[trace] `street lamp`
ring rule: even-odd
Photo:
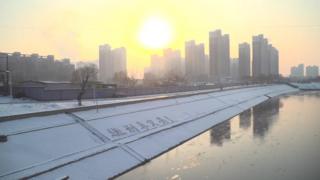
[[[0,71],[0,73],[5,73],[7,77],[6,76],[7,80],[6,85],[9,91],[10,96],[13,97],[13,93],[12,82],[12,76],[10,71],[6,70],[7,71]]]

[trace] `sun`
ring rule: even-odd
[[[170,43],[172,36],[172,32],[170,24],[165,19],[158,17],[149,17],[144,23],[139,32],[139,40],[142,44],[148,48],[152,48],[156,49],[159,48],[163,48]]]

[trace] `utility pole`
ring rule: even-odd
[[[98,114],[98,102],[96,96],[96,82],[93,87],[93,96],[95,103],[96,107],[96,111]]]
[[[13,93],[12,80],[12,76],[11,71],[6,71],[7,75],[8,73],[8,78],[9,84],[8,82],[9,87],[8,85],[9,91],[9,93],[12,98],[13,98]]]
[[[9,65],[8,54],[6,54],[6,85],[8,95],[10,93],[9,90],[10,92],[9,83],[9,72],[10,74],[9,69]]]

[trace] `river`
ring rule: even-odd
[[[154,159],[148,163],[133,170],[117,178],[122,180],[129,179],[193,179],[242,180],[274,180],[278,179],[285,180],[320,180],[320,92],[302,92],[297,94],[283,96],[269,100],[244,112],[237,116],[216,126],[196,137]]]

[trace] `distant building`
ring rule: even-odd
[[[103,82],[110,82],[113,77],[114,72],[111,52],[111,48],[108,44],[104,44],[99,46],[99,80]]]
[[[206,54],[205,57],[205,72],[206,76],[208,76],[209,78],[210,70],[210,66],[209,55]]]
[[[156,55],[152,55],[151,57],[151,61],[150,65],[149,72],[153,74],[157,77],[161,77],[163,76],[164,68],[165,64],[164,66],[164,61],[162,56]]]
[[[75,69],[75,65],[70,62],[70,59],[55,60],[53,55],[43,56],[36,54],[26,55],[19,52],[15,52],[11,54],[8,54],[9,70],[11,72],[12,82],[15,83],[32,80],[37,81],[70,81],[72,78],[72,74]],[[0,71],[4,71],[6,66],[6,58],[0,58]]]
[[[189,79],[194,76],[195,76],[196,72],[195,71],[194,66],[196,59],[196,44],[194,40],[189,41],[185,42],[185,74],[188,79]]]
[[[271,45],[270,46],[269,48],[270,52],[270,74],[273,76],[278,76],[279,74],[279,53],[277,49]]]
[[[219,80],[219,81],[226,78],[230,76],[230,48],[229,35],[227,34],[222,35],[221,30],[215,30],[217,31],[210,32],[209,35],[209,51],[210,71],[210,76],[211,80]]]
[[[319,76],[319,67],[317,66],[307,66],[306,69],[306,77],[310,78],[314,78]]]
[[[291,70],[290,77],[301,78],[305,77],[304,76],[304,64],[300,64],[296,67],[291,67]]]
[[[193,40],[191,41],[187,41],[185,44],[185,75],[188,80],[194,82],[200,81],[204,81],[206,79],[205,60],[205,50],[204,45],[203,43],[199,44],[195,44],[197,43]]]
[[[185,64],[186,66],[185,59],[181,57],[181,65],[182,75],[185,76],[186,72],[186,67]]]
[[[264,36],[263,35],[259,35],[257,36],[253,36],[252,41],[252,51],[253,56],[252,65],[252,76],[256,78],[264,76],[265,77],[271,76],[275,76],[279,75],[279,57],[278,50],[270,44],[268,43],[268,39],[264,38]]]
[[[230,62],[231,62],[230,65],[230,70],[231,76],[233,80],[238,80],[239,78],[239,60],[236,58],[232,58]]]
[[[249,43],[241,43],[243,44],[239,44],[239,77],[242,79],[250,77],[250,67],[251,69],[250,62],[250,47]]]
[[[206,65],[205,47],[203,43],[201,43],[196,46],[196,54],[197,60],[196,58],[195,68],[194,66],[196,73],[195,80],[198,81],[203,81],[207,80],[208,74],[207,76],[205,68],[206,69],[205,65]]]
[[[182,67],[181,58],[181,54],[179,50],[173,50],[169,48],[164,50],[163,51],[164,70],[164,75],[171,75],[182,76]]]
[[[127,64],[126,49],[123,47],[119,48],[117,48],[112,50],[112,58],[114,66],[114,73],[118,73],[121,72],[127,74]]]
[[[268,56],[269,54],[268,41],[263,35],[259,35],[257,36],[253,36],[252,42],[253,56],[252,69],[253,77],[267,76],[270,75],[270,60]]]
[[[107,44],[103,45],[99,45],[99,80],[103,82],[108,83],[112,82],[114,77],[115,73],[123,72],[123,73],[127,74],[127,69],[126,67],[127,63],[126,50],[124,47],[112,49],[110,48],[112,47]]]
[[[153,55],[151,56],[150,67],[146,68],[144,74],[151,75],[153,79],[156,79],[163,78],[169,75],[182,76],[183,73],[182,66],[181,54],[179,50],[175,50],[168,48],[169,49],[164,49],[163,52],[162,56],[160,55]]]

